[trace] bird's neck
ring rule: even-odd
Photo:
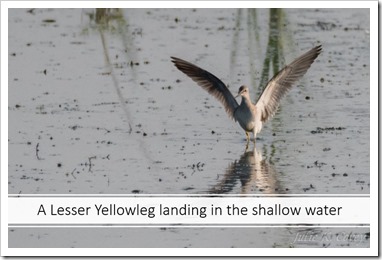
[[[242,99],[241,104],[244,105],[248,105],[248,107],[251,103],[251,101],[249,97],[250,96],[242,96]]]

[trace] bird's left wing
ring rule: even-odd
[[[305,74],[313,62],[322,51],[321,45],[319,45],[299,57],[276,74],[267,84],[263,92],[260,96],[255,106],[261,111],[261,119],[264,123],[275,114],[279,105],[280,101],[285,94],[290,90],[295,82]]]
[[[188,62],[181,59],[175,57],[171,57],[173,62],[178,69],[187,75],[193,80],[200,86],[220,101],[223,105],[226,111],[230,118],[236,120],[234,116],[235,109],[238,107],[238,103],[234,97],[223,82],[215,76],[207,71],[200,68]]]

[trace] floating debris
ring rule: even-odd
[[[316,134],[329,133],[327,132],[333,133],[335,131],[341,131],[347,128],[343,127],[324,127],[326,128],[317,127],[316,130],[312,130],[311,132],[312,134]]]
[[[44,23],[54,23],[57,21],[54,19],[45,19],[41,21]]]
[[[336,24],[329,22],[323,22],[319,21],[315,24],[322,30],[324,30],[328,31],[333,29],[336,28]]]

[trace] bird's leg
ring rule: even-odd
[[[250,139],[250,136],[248,132],[245,132],[246,136],[246,142],[247,140],[246,145],[246,151],[248,148],[249,143]]]
[[[253,134],[254,137],[253,138],[253,143],[256,144],[256,133],[254,129]]]
[[[245,132],[246,136],[246,138],[247,144],[248,144],[250,140],[250,136],[248,132]]]

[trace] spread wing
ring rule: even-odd
[[[262,93],[259,98],[256,104],[257,108],[262,112],[261,120],[265,122],[273,116],[277,110],[279,105],[280,101],[287,92],[292,88],[293,84],[305,74],[310,67],[313,62],[322,51],[321,45],[319,45],[299,57],[280,71],[270,80]]]
[[[236,120],[234,117],[234,112],[238,105],[237,101],[231,93],[223,82],[215,76],[207,71],[200,68],[188,62],[181,59],[175,57],[171,57],[173,62],[178,69],[187,75],[193,80],[200,86],[220,101],[223,105],[229,117]]]

